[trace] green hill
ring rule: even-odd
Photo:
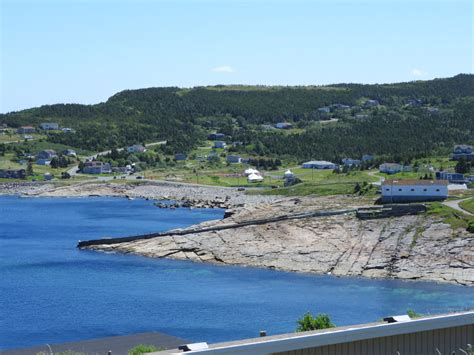
[[[474,75],[461,74],[451,78],[382,85],[341,84],[326,86],[224,86],[198,87],[190,89],[170,88],[152,88],[122,91],[109,98],[106,102],[93,105],[65,104],[48,105],[21,111],[0,115],[0,123],[6,123],[12,127],[49,121],[59,122],[62,126],[75,128],[76,134],[50,134],[48,141],[96,151],[136,143],[167,139],[169,144],[164,148],[166,153],[187,152],[201,143],[210,131],[216,130],[228,134],[227,141],[242,141],[244,145],[236,149],[251,154],[300,160],[313,158],[336,159],[346,156],[358,157],[366,153],[381,155],[394,160],[407,160],[437,153],[446,154],[455,143],[474,143]],[[291,122],[296,129],[287,131],[262,129],[261,124],[273,124],[282,121]],[[318,112],[318,108],[335,104],[349,105],[349,109],[332,109],[329,114]],[[367,99],[379,100],[380,106],[369,108],[363,106]],[[421,100],[411,105],[406,105],[413,99]],[[322,124],[329,119],[334,119],[328,124]]]

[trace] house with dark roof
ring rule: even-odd
[[[43,159],[50,160],[57,156],[57,152],[51,149],[46,149],[48,150],[44,150],[38,153],[37,156],[38,159]]]
[[[451,157],[452,160],[459,160],[462,158],[467,161],[472,161],[474,157],[473,147],[469,145],[456,145],[453,150]]]

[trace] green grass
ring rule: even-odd
[[[474,214],[474,198],[470,198],[470,199],[463,201],[459,203],[459,206],[465,210]]]
[[[458,228],[466,229],[468,225],[471,218],[467,215],[460,212],[442,204],[441,202],[433,202],[428,204],[428,209],[427,214],[436,216],[442,218],[443,222],[449,224],[453,230],[460,229]]]

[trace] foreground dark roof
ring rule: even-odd
[[[109,350],[114,355],[126,355],[128,350],[139,344],[155,345],[158,348],[169,349],[176,348],[180,345],[187,343],[188,341],[172,336],[161,333],[153,332],[148,333],[142,333],[131,335],[106,337],[104,338],[58,344],[50,344],[53,353],[61,353],[69,350],[86,354],[107,354]],[[1,355],[28,355],[41,353],[50,354],[49,347],[45,344],[28,348],[0,350]]]

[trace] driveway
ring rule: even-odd
[[[471,199],[469,198],[465,198],[467,199],[457,200],[452,200],[443,202],[443,204],[458,211],[470,216],[474,216],[474,214],[466,210],[459,206],[459,202],[460,203],[463,201]]]

